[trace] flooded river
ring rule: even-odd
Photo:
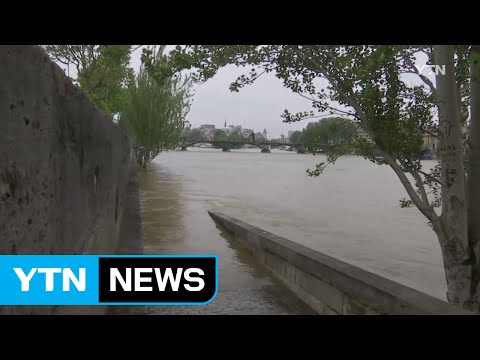
[[[231,308],[231,298],[241,290],[255,292],[253,304],[264,303],[264,307],[256,310],[262,313],[303,313],[294,300],[278,304],[268,302],[269,292],[282,291],[255,263],[251,257],[235,245],[215,224],[208,215],[208,210],[221,212],[334,257],[444,300],[446,288],[440,250],[435,235],[420,212],[416,208],[401,209],[398,201],[407,195],[390,167],[376,165],[357,157],[346,157],[331,166],[318,178],[308,177],[305,170],[324,160],[324,156],[273,150],[271,154],[265,154],[256,149],[222,152],[221,150],[191,148],[185,152],[164,152],[152,162],[148,171],[140,174],[141,200],[146,253],[211,253],[219,255],[220,289],[218,299],[225,299],[230,312],[255,313],[255,305],[250,309]]]

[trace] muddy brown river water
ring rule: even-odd
[[[308,177],[305,170],[326,159],[322,156],[274,150],[269,154],[260,153],[257,149],[223,151],[211,149],[190,148],[185,152],[164,152],[152,162],[148,171],[140,173],[140,190],[146,253],[171,254],[213,253],[219,256],[219,294],[211,304],[203,307],[164,307],[151,312],[176,313],[308,313],[306,309],[265,273],[255,260],[218,228],[208,215],[208,210],[221,212],[339,259],[444,300],[446,288],[440,250],[435,235],[420,212],[416,208],[402,209],[398,201],[407,195],[390,167],[376,165],[357,157],[345,157],[330,167],[318,178]],[[426,166],[434,166],[434,161],[427,162]]]

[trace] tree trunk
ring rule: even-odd
[[[147,168],[147,166],[149,159],[149,151],[145,150],[144,150],[142,158],[142,163],[143,161],[142,165],[144,170],[148,169]]]
[[[142,166],[142,158],[143,160],[142,152],[143,150],[139,148],[137,148],[136,151],[136,160],[138,165]]]
[[[454,50],[452,45],[435,45],[434,50],[435,65],[445,66],[445,76],[441,73],[436,74],[437,96],[437,101],[439,112],[440,160],[441,166],[442,200],[442,214],[437,222],[432,224],[437,235],[441,246],[448,287],[447,296],[449,302],[467,308],[471,308],[471,294],[473,259],[468,240],[467,223],[467,210],[465,188],[465,177],[461,137],[462,133],[455,76]]]
[[[468,208],[468,234],[470,246],[473,250],[474,260],[475,258],[472,280],[472,301],[475,305],[480,303],[480,205],[480,45],[473,45],[470,64],[471,76],[470,111],[471,109],[471,127],[469,135],[469,172],[467,180]]]

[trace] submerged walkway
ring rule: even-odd
[[[262,265],[246,250],[233,240],[230,234],[224,232],[222,228],[218,227],[208,214],[211,196],[204,194],[196,188],[196,180],[174,175],[162,168],[159,164],[151,162],[148,172],[139,172],[141,212],[145,254],[212,254],[218,256],[218,294],[208,305],[178,306],[149,306],[142,309],[151,315],[228,314],[250,315],[271,314],[313,314],[313,311],[302,302],[285,287],[270,276]]]
[[[188,306],[150,306],[145,308],[146,313],[152,315],[281,315],[314,314],[316,313],[297,298],[293,293],[267,273],[245,249],[239,248],[231,248],[232,254],[226,254],[220,249],[226,245],[234,246],[229,238],[222,238],[227,235],[222,233],[222,237],[217,239],[219,251],[225,254],[219,254],[219,289],[216,297],[208,305]],[[155,247],[146,246],[145,253],[181,253],[174,247],[169,250],[155,251]],[[198,253],[194,248],[190,253]],[[211,250],[207,253],[216,253]]]
[[[210,304],[202,306],[181,306],[147,307],[147,314],[154,315],[284,315],[307,314],[313,314],[315,313],[304,305],[299,303],[297,299],[291,298],[291,294],[287,294],[280,288],[275,288],[270,290],[262,289],[242,289],[227,291],[220,291],[217,296]]]

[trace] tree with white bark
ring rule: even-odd
[[[311,101],[313,109],[292,115],[287,109],[282,116],[285,122],[335,115],[350,119],[367,133],[368,138],[353,135],[342,145],[330,150],[326,162],[318,164],[315,169],[308,171],[311,176],[319,176],[325,167],[353,148],[361,155],[375,163],[389,166],[399,178],[409,197],[400,201],[402,206],[415,206],[425,217],[438,238],[443,257],[447,285],[447,299],[451,303],[476,312],[480,311],[480,74],[480,46],[437,45],[433,46],[401,46],[267,45],[236,45],[222,46],[196,45],[192,46],[178,46],[170,55],[170,67],[154,68],[158,77],[187,69],[193,71],[198,82],[203,82],[214,76],[219,69],[230,64],[250,68],[250,72],[239,77],[230,87],[230,91],[238,91],[241,87],[252,83],[264,73],[272,73],[294,92]],[[439,164],[432,169],[425,169],[419,158],[425,132],[440,139]],[[434,80],[424,74],[416,63],[419,53],[427,58],[427,65],[438,65],[445,71],[437,72]],[[406,73],[420,80],[420,85],[414,85],[407,81]],[[470,130],[467,137],[463,130],[468,126]]]

